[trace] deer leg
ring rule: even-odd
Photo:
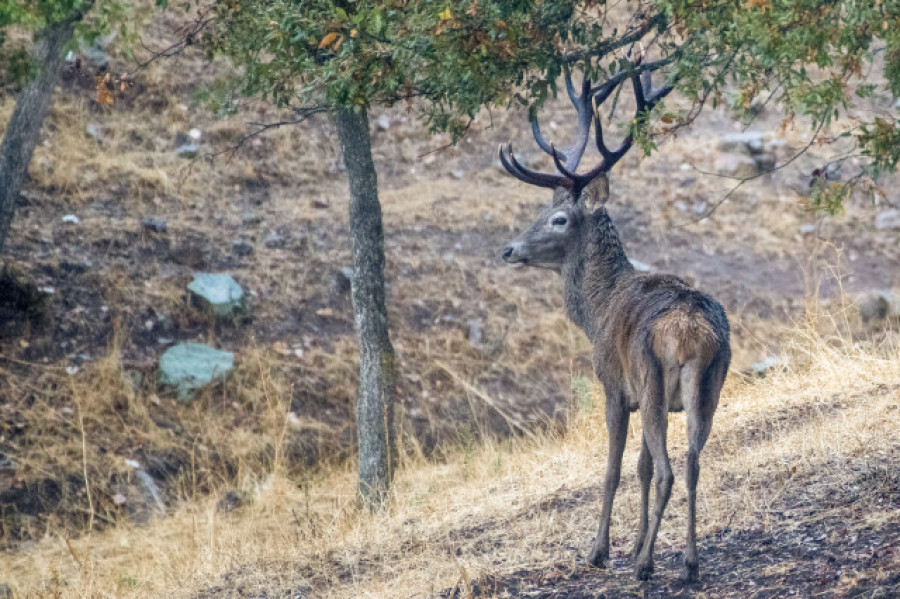
[[[707,440],[711,429],[713,413],[718,401],[699,397],[699,389],[695,381],[699,378],[699,372],[684,371],[683,376],[685,387],[696,393],[696,401],[690,401],[687,407],[687,430],[689,446],[686,464],[686,482],[688,498],[688,516],[686,546],[684,554],[684,565],[683,576],[686,582],[693,582],[699,579],[699,561],[696,544],[696,490],[699,478],[700,464],[700,454]]]
[[[667,410],[661,391],[649,396],[642,406],[642,416],[644,427],[644,439],[652,458],[654,473],[656,479],[654,508],[649,520],[648,529],[636,562],[636,577],[644,581],[653,573],[653,561],[652,556],[658,531],[665,508],[669,499],[674,479],[666,448]]]
[[[648,524],[649,494],[653,471],[652,457],[647,446],[646,440],[642,439],[642,446],[638,464],[638,469],[641,491],[641,508],[639,529],[634,550],[634,556],[637,557],[641,551],[647,531]]]
[[[604,495],[600,522],[598,532],[588,559],[589,563],[598,567],[605,567],[609,554],[609,531],[613,500],[620,478],[621,466],[627,435],[629,412],[625,404],[624,398],[619,394],[614,395],[610,394],[607,399],[606,410],[606,418],[609,437],[609,445],[606,475],[604,485]]]

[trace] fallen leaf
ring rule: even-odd
[[[318,48],[321,49],[325,48],[331,45],[338,37],[338,33],[334,32],[330,32],[323,37],[319,44]]]

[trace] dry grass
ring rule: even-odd
[[[274,388],[261,426],[274,444],[275,457],[264,469],[257,468],[249,504],[229,514],[216,510],[216,496],[182,503],[171,515],[140,527],[123,523],[73,540],[51,534],[3,560],[0,578],[11,582],[20,596],[185,596],[212,588],[211,595],[272,593],[311,587],[317,596],[427,596],[458,584],[462,590],[477,578],[582,559],[594,529],[598,484],[606,445],[601,409],[573,409],[568,432],[486,444],[463,443],[440,464],[407,457],[397,477],[390,513],[370,516],[355,509],[353,473],[346,467],[322,471],[302,482],[286,475],[282,459],[286,426],[284,401]],[[814,359],[806,369],[782,371],[762,380],[745,380],[733,374],[726,384],[710,443],[704,453],[699,498],[699,533],[702,539],[728,526],[738,528],[765,517],[776,501],[796,485],[814,485],[821,469],[870,461],[890,470],[900,457],[896,433],[900,420],[900,362],[896,347],[876,349],[834,343],[808,331],[797,331],[791,348]],[[619,551],[633,541],[639,497],[633,480],[637,453],[632,438],[625,460],[626,478],[614,509],[614,543]],[[680,546],[685,490],[677,484],[660,537],[659,551]],[[670,450],[677,465],[685,448],[683,415],[670,416]],[[895,518],[896,514],[872,512],[871,518]],[[845,474],[848,484],[858,472],[849,467]]]

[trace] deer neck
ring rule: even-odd
[[[606,210],[602,208],[591,216],[580,241],[580,247],[563,266],[562,273],[565,283],[565,297],[567,316],[591,338],[594,337],[598,324],[608,304],[608,299],[618,284],[635,270],[627,258],[617,232]]]

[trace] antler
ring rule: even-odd
[[[553,157],[555,161],[560,161],[568,166],[571,171],[576,170],[586,148],[590,135],[590,130],[593,113],[591,102],[591,82],[588,78],[583,79],[581,94],[577,93],[568,67],[564,66],[565,83],[568,95],[577,112],[578,122],[578,130],[575,143],[566,150],[560,151],[546,141],[541,132],[539,123],[536,117],[531,121],[533,137],[542,150]],[[567,175],[565,170],[560,169],[558,174],[542,173],[527,169],[516,160],[510,143],[506,148],[500,147],[499,154],[501,162],[510,174],[527,183],[539,186],[553,188],[561,186],[571,188],[574,183]]]
[[[640,71],[641,56],[633,64],[630,73],[624,72],[611,78],[596,88],[592,88],[588,78],[583,81],[581,95],[576,94],[569,70],[565,69],[566,88],[578,115],[578,132],[576,141],[570,149],[560,150],[543,138],[536,117],[532,122],[533,135],[540,148],[553,158],[558,174],[545,173],[529,170],[516,160],[511,144],[500,148],[500,160],[509,173],[528,184],[549,188],[563,187],[573,190],[583,189],[591,180],[606,173],[627,153],[634,141],[633,127],[615,150],[610,150],[604,141],[599,107],[627,77],[631,79],[636,101],[635,121],[643,113],[652,109],[658,102],[672,91],[673,86],[669,85],[653,89],[650,68]],[[601,162],[585,173],[576,173],[589,137],[591,120],[595,127],[595,141],[602,158]]]

